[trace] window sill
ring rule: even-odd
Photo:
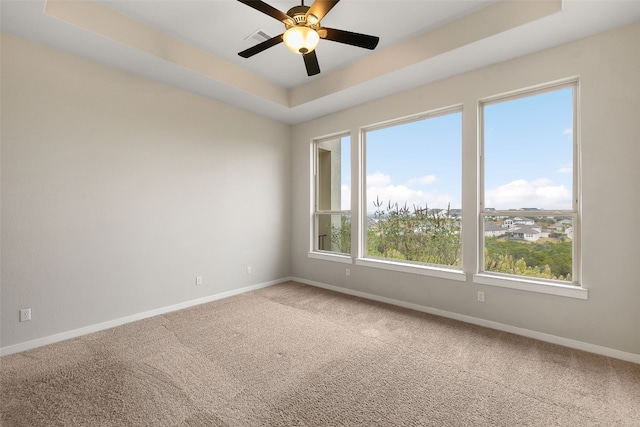
[[[312,252],[308,252],[308,258],[337,262],[347,264],[352,264],[352,258],[348,255],[338,254],[334,253]]]
[[[429,276],[442,278],[459,281],[466,281],[466,275],[463,271],[430,266],[416,265],[385,260],[357,258],[356,261],[356,265],[364,266],[401,272],[413,274]]]
[[[473,274],[473,282],[479,284],[535,292],[586,300],[588,299],[588,290],[579,286],[558,284],[551,283],[540,281],[510,277],[509,278],[486,274]]]

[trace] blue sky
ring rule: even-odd
[[[534,207],[544,209],[571,209],[572,191],[572,88],[568,88],[508,101],[485,105],[485,190],[486,206],[501,209]],[[449,202],[452,208],[461,208],[462,111],[367,132],[366,140],[367,209],[370,214],[374,209],[372,202],[377,196],[387,204],[389,200],[410,206],[427,204],[431,208],[446,208]],[[349,164],[348,157],[343,159],[343,199],[347,199],[350,189],[350,175],[344,166]]]
[[[485,106],[485,192],[486,206],[501,209],[532,207],[544,209],[572,209],[572,163],[573,123],[572,88],[563,89],[500,103]]]
[[[373,205],[368,201],[378,196],[386,204],[390,201],[403,205],[405,202],[411,209],[414,205],[423,207],[427,205],[431,208],[446,208],[450,202],[452,208],[461,208],[461,142],[462,112],[445,115],[368,132],[366,138],[368,211],[373,211]]]

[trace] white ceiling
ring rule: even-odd
[[[322,74],[308,78],[301,56],[290,53],[282,43],[246,60],[236,54],[258,42],[245,39],[259,29],[274,37],[283,32],[284,26],[276,20],[234,0],[106,0],[75,2],[28,0],[1,0],[1,30],[145,77],[163,82],[291,124],[302,122],[373,99],[473,69],[551,47],[640,20],[640,0],[590,0],[539,1],[451,0],[342,0],[322,20],[324,26],[379,36],[380,42],[376,50],[372,51],[325,40],[318,45],[317,52]],[[299,1],[266,0],[268,4],[285,12]]]

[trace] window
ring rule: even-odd
[[[351,224],[350,201],[351,197],[350,138],[349,134],[329,138],[317,140],[313,142],[314,162],[314,179],[315,183],[314,200],[314,222],[313,251],[340,254],[351,254]]]
[[[580,201],[578,125],[578,79],[572,78],[482,100],[479,104],[477,129],[467,132],[463,146],[462,123],[462,106],[449,107],[362,128],[357,152],[352,162],[350,133],[313,140],[313,183],[310,257],[319,259],[467,282],[470,275],[474,283],[586,299],[588,294],[580,279]],[[462,231],[462,200],[463,190],[469,203],[478,194],[478,203],[470,217],[468,211]],[[477,157],[478,173],[470,166],[463,185],[462,175],[463,155],[469,166]],[[352,187],[358,194],[356,216],[351,211]],[[475,117],[468,116],[467,126],[472,126]],[[359,168],[357,173],[351,173],[351,163]]]
[[[578,285],[578,226],[579,221],[578,184],[577,116],[576,112],[577,82],[570,83],[491,100],[481,103],[482,131],[481,173],[482,171],[480,238],[482,244],[480,268],[481,272],[497,276],[513,276],[570,285]]]
[[[363,133],[364,170],[366,174],[364,198],[363,230],[364,238],[363,250],[365,258],[392,261],[396,263],[436,266],[457,269],[462,268],[461,245],[461,216],[462,112],[450,109],[421,115],[404,121],[366,129]]]

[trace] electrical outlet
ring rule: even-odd
[[[478,301],[483,302],[485,301],[485,297],[484,292],[480,291],[478,293]]]
[[[31,309],[29,308],[25,309],[21,309],[19,313],[20,315],[20,322],[30,321],[31,319]]]
[[[203,284],[202,276],[197,276],[196,279],[196,285],[199,286]]]
[[[247,274],[252,274],[252,268],[251,266],[247,266],[246,268]]]
[[[350,270],[348,267],[346,270],[346,276],[350,276]]]

